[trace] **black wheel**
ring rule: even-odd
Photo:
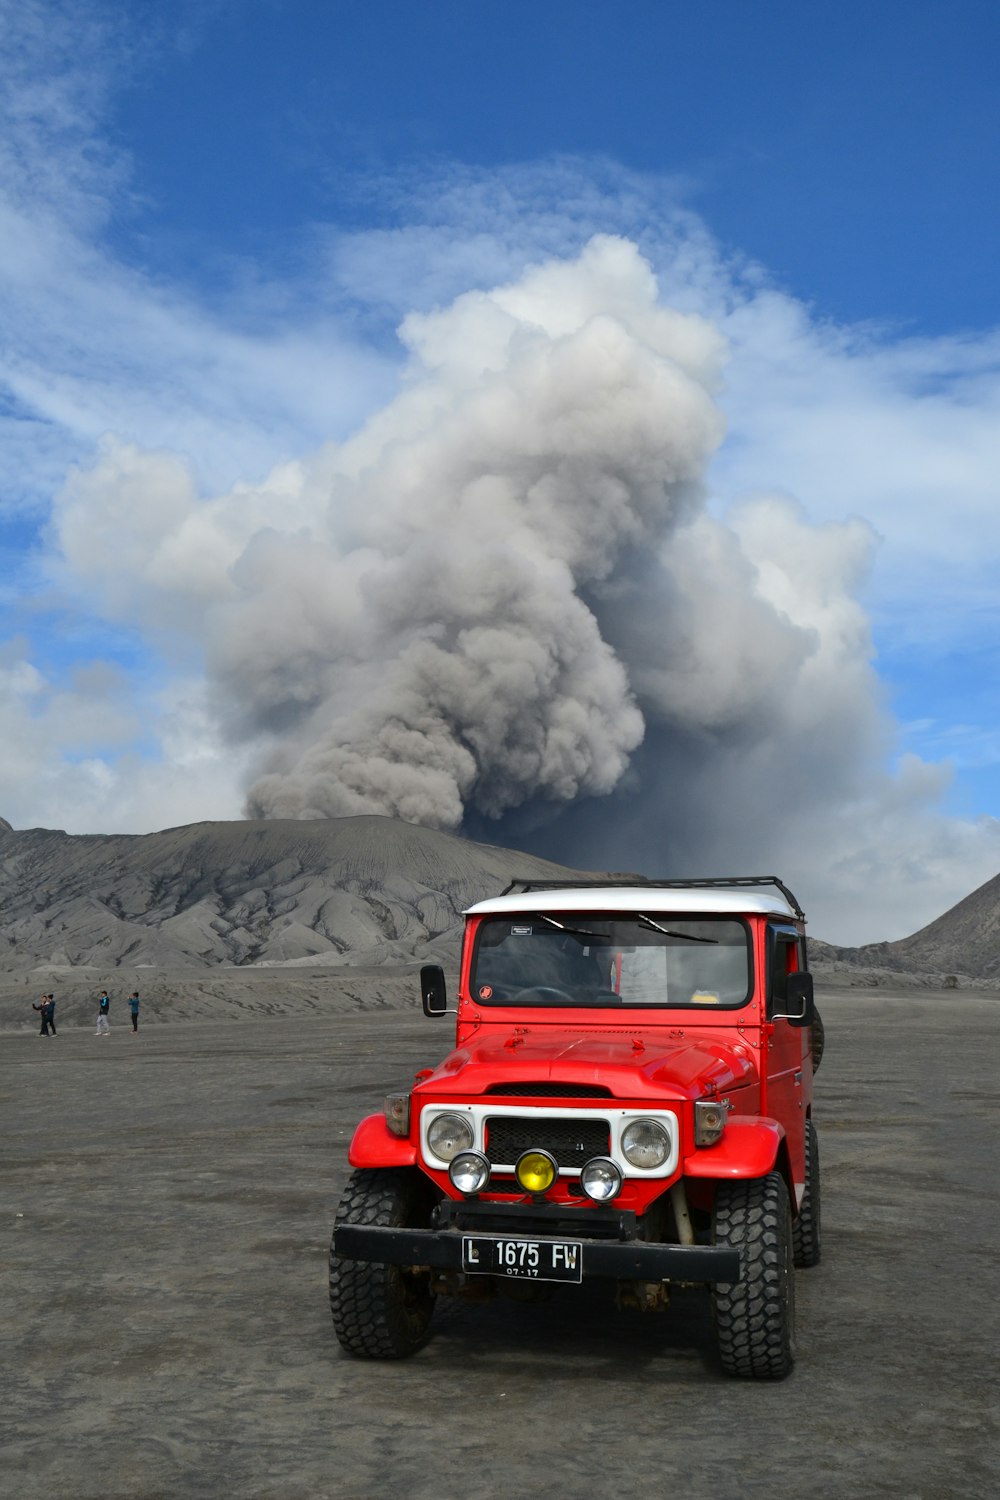
[[[404,1267],[346,1259],[336,1255],[331,1242],[329,1284],[330,1302],[335,1331],[343,1348],[354,1355],[371,1358],[403,1358],[416,1352],[426,1342],[435,1301],[427,1273],[416,1274]],[[364,1169],[353,1172],[337,1210],[336,1225],[347,1223],[383,1226],[422,1227],[427,1224],[431,1205],[430,1193],[424,1179],[414,1171],[386,1169]]]
[[[814,1016],[811,1028],[811,1038],[812,1070],[814,1075],[818,1070],[823,1057],[825,1045],[825,1030],[822,1019],[818,1011],[814,1008]]]
[[[764,1178],[718,1183],[713,1214],[713,1242],[741,1250],[742,1278],[737,1284],[717,1284],[713,1290],[713,1311],[720,1359],[726,1372],[739,1377],[776,1380],[786,1378],[794,1365],[794,1275],[792,1265],[792,1220],[788,1193],[783,1177],[775,1171]]]
[[[821,1193],[818,1136],[812,1121],[807,1119],[805,1127],[806,1169],[804,1196],[798,1214],[793,1224],[793,1239],[794,1265],[805,1268],[815,1266],[821,1259]]]

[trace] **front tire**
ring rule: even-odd
[[[744,1378],[782,1380],[793,1369],[795,1312],[791,1207],[787,1187],[780,1173],[774,1172],[763,1178],[718,1183],[713,1214],[713,1243],[740,1250],[743,1275],[739,1283],[717,1285],[713,1290],[713,1312],[720,1360],[727,1373]]]
[[[331,1241],[329,1284],[330,1303],[335,1331],[341,1346],[349,1353],[364,1358],[399,1359],[415,1353],[427,1340],[435,1302],[428,1273],[415,1273],[404,1267],[337,1257]],[[429,1222],[430,1192],[423,1176],[412,1170],[363,1169],[352,1172],[337,1212],[335,1226],[347,1223],[396,1227],[423,1227]]]

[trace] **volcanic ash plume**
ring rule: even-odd
[[[240,594],[217,612],[210,664],[233,707],[235,731],[281,738],[248,798],[252,816],[307,817],[379,812],[443,828],[458,827],[470,812],[494,818],[533,799],[555,804],[612,791],[644,734],[644,721],[627,668],[602,633],[598,602],[632,586],[636,558],[652,558],[672,531],[700,509],[702,473],[723,432],[713,397],[724,349],[709,324],[658,307],[656,281],[632,244],[605,237],[592,242],[577,261],[543,265],[515,285],[464,296],[446,310],[408,320],[401,331],[413,357],[407,390],[329,461],[330,505],[320,527],[293,536],[264,531],[253,538],[234,572]]]
[[[723,516],[706,502],[706,471],[723,433],[715,397],[726,349],[710,324],[663,308],[651,269],[628,241],[602,236],[576,258],[537,266],[514,284],[466,295],[434,314],[409,317],[400,331],[410,356],[398,396],[350,440],[206,501],[183,457],[109,442],[93,469],[70,476],[52,516],[70,589],[83,587],[103,612],[166,643],[191,636],[192,699],[175,690],[177,741],[183,750],[205,702],[233,748],[233,779],[249,765],[251,815],[304,818],[376,812],[529,850],[581,867],[698,875],[767,868],[796,873],[856,935],[859,889],[880,892],[870,938],[912,930],[912,892],[928,917],[940,909],[938,871],[989,876],[997,832],[934,817],[947,769],[890,760],[894,733],[873,668],[869,623],[859,601],[875,540],[863,520],[816,526],[789,497],[757,494]]]
[[[524,846],[566,861],[622,868],[727,867],[780,859],[783,839],[799,865],[804,834],[826,862],[873,795],[886,744],[866,618],[856,599],[873,544],[864,522],[814,527],[789,499],[759,496],[723,522],[705,507],[704,473],[723,432],[714,394],[726,350],[711,325],[660,306],[653,272],[628,241],[594,239],[577,259],[535,267],[516,284],[462,296],[450,307],[403,323],[410,359],[401,394],[350,441],[204,502],[180,458],[110,445],[98,465],[66,486],[56,519],[67,560],[111,611],[160,631],[190,630],[205,658],[210,695],[241,758],[259,757],[246,808],[254,816],[309,818],[375,813]]]

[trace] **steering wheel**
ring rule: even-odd
[[[552,1000],[556,1002],[567,1002],[575,1005],[574,997],[564,990],[551,986],[532,986],[524,989],[514,997],[511,1003],[516,1004],[528,997],[536,998],[540,1000]]]

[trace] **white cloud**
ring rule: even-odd
[[[327,272],[318,256],[294,291],[261,275],[229,290],[224,311],[216,308],[189,286],[173,285],[117,258],[110,248],[115,232],[135,217],[140,207],[127,156],[108,147],[103,123],[115,69],[128,71],[142,45],[137,29],[100,6],[68,0],[0,0],[5,43],[0,69],[0,319],[5,329],[0,361],[0,434],[8,460],[0,490],[0,513],[44,507],[72,459],[88,458],[102,436],[181,453],[208,487],[261,476],[275,463],[352,429],[394,388],[395,360],[360,342],[347,319],[336,317]]]
[[[239,787],[247,772],[243,756],[220,741],[207,705],[205,683],[177,679],[166,689],[139,702],[120,669],[110,662],[92,662],[79,667],[64,686],[49,679],[26,657],[26,642],[13,640],[0,647],[0,806],[12,826],[61,828],[77,833],[140,833],[172,824],[239,817],[242,799]],[[149,760],[131,747],[146,733],[146,714],[159,742],[160,756]]]
[[[723,321],[734,351],[724,403],[731,423],[730,441],[716,463],[712,478],[725,501],[779,483],[802,500],[813,517],[825,519],[852,513],[863,516],[885,540],[876,563],[871,599],[877,616],[908,639],[961,642],[974,622],[973,606],[995,616],[999,608],[993,576],[1000,547],[1000,334],[991,330],[976,338],[902,339],[887,331],[835,329],[811,322],[802,306],[772,293],[747,303]]]

